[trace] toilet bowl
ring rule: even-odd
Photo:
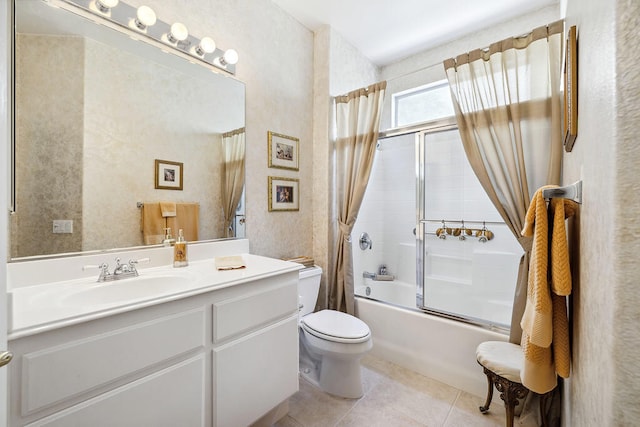
[[[299,318],[300,358],[300,374],[308,381],[316,385],[324,391],[337,396],[348,398],[360,398],[363,394],[360,360],[372,347],[372,341],[370,329],[363,321],[351,315],[333,310],[324,310],[313,313],[318,293],[322,268],[314,267],[300,271],[299,291],[301,307]]]

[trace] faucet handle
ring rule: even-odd
[[[103,262],[99,265],[87,265],[83,266],[83,270],[91,269],[95,269],[96,268],[100,269],[100,274],[97,280],[98,282],[102,282],[106,281],[108,276],[111,276],[108,269],[108,264]]]
[[[138,272],[136,266],[136,264],[149,262],[150,258],[146,257],[148,258],[134,259],[130,259],[128,262],[128,267],[131,272],[136,276],[138,276]]]
[[[106,263],[102,263],[98,265],[84,265],[82,268],[82,270],[96,269],[97,268],[103,270],[108,270],[108,264]]]

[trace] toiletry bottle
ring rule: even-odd
[[[163,242],[162,241],[163,246],[173,246],[175,242],[171,235],[171,228],[165,228],[165,236]]]
[[[184,267],[188,265],[187,254],[187,244],[184,238],[182,229],[179,229],[179,232],[177,240],[174,245],[174,267]]]

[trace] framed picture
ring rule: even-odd
[[[269,212],[276,211],[299,211],[299,179],[269,176],[268,179],[269,205]]]
[[[269,167],[299,171],[299,139],[297,138],[269,131],[268,132],[268,145]]]
[[[565,151],[571,152],[577,136],[578,125],[577,108],[578,108],[577,97],[578,88],[577,77],[578,64],[577,53],[577,43],[576,26],[572,26],[569,30],[566,45],[564,77],[564,126],[565,132],[564,141]]]
[[[155,162],[155,189],[183,190],[183,163],[156,159]]]

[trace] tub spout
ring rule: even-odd
[[[365,271],[363,273],[363,278],[367,278],[375,280],[376,274],[374,273],[372,273]]]
[[[395,278],[395,276],[387,274],[380,274],[372,273],[365,271],[363,273],[363,278],[367,278],[372,280],[375,281],[393,281]]]

